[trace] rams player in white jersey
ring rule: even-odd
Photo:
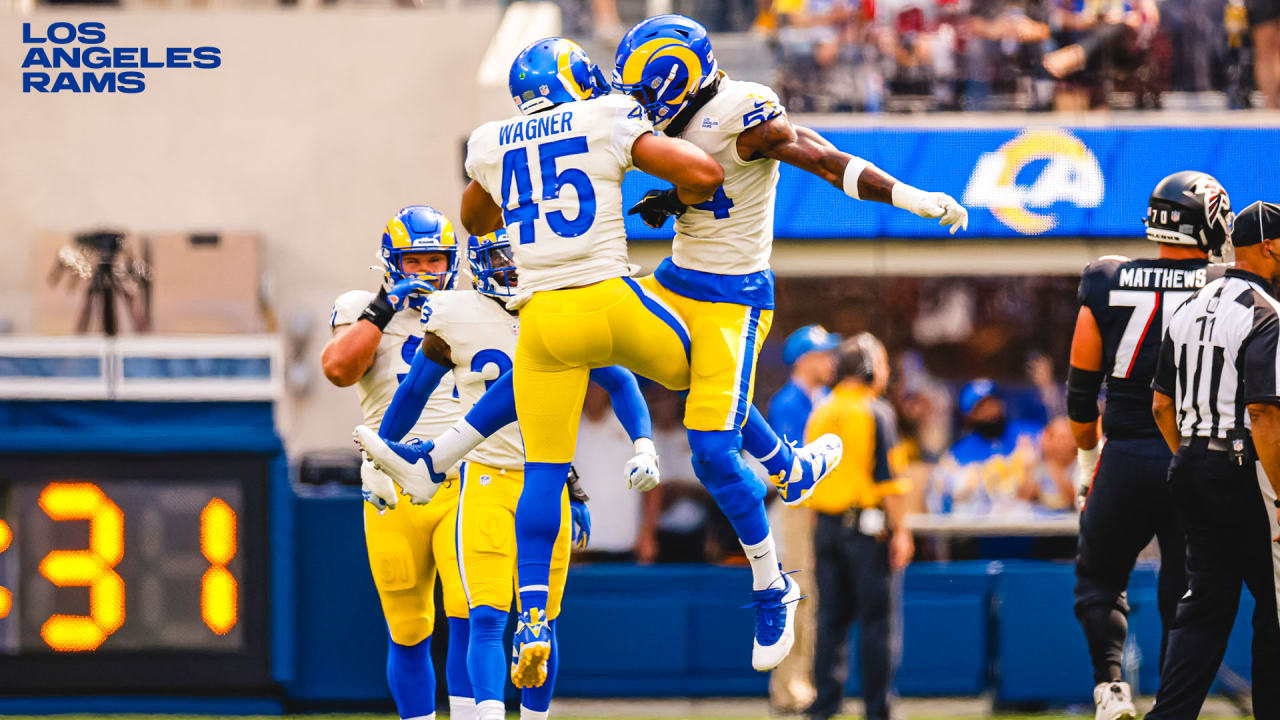
[[[510,371],[520,329],[519,317],[503,305],[515,295],[520,283],[505,230],[469,239],[468,254],[474,289],[433,292],[420,307],[424,338],[410,370],[401,383],[377,433],[362,425],[356,435],[378,464],[394,477],[404,477],[406,459],[417,459],[419,448],[382,438],[393,438],[419,415],[440,380],[452,372],[470,423],[485,429],[485,437],[470,446],[461,465],[461,496],[457,503],[457,550],[462,584],[470,610],[470,646],[466,662],[480,720],[496,720],[504,717],[503,690],[507,662],[501,643],[512,601],[516,567],[515,514],[523,483],[525,457],[520,426],[516,423]],[[629,466],[635,483],[645,474],[650,487],[658,482],[649,414],[633,375],[620,367],[592,369],[591,378],[609,391],[617,414],[638,448]],[[590,523],[583,504],[575,503],[571,514],[569,497],[586,500],[572,478],[559,503],[560,524],[551,562],[548,606],[532,611],[529,622],[547,625],[554,648],[555,626],[567,574],[571,534],[578,546],[585,547]],[[523,690],[521,712],[523,720],[543,720],[548,714],[558,655],[554,651],[540,669],[545,682]],[[388,484],[381,499],[396,506],[395,489]],[[439,492],[428,506],[439,502]]]
[[[553,37],[530,45],[514,61],[508,83],[521,115],[480,126],[468,141],[466,168],[472,181],[463,193],[462,222],[475,235],[506,226],[513,240],[522,289],[511,305],[520,308],[522,329],[514,361],[513,384],[527,452],[525,483],[517,518],[521,602],[526,613],[547,607],[547,572],[558,525],[554,506],[575,450],[577,430],[589,369],[619,364],[677,391],[690,387],[691,330],[668,303],[630,278],[621,201],[621,178],[633,167],[674,183],[673,194],[684,205],[712,202],[725,174],[714,158],[686,141],[655,135],[652,122],[632,98],[608,95],[608,82],[576,44]],[[728,516],[758,513],[764,532],[763,485],[728,448],[699,474]],[[762,590],[757,596],[756,668],[773,668],[789,650],[794,636],[790,619],[794,598],[784,598],[781,591]],[[519,687],[541,683],[539,668],[550,650],[544,627],[524,615],[515,642],[513,680]],[[787,473],[785,498],[798,502],[838,459],[838,444],[833,453],[795,452],[796,470]],[[748,404],[730,409],[737,423],[755,418],[772,444],[747,450],[764,458],[782,445]],[[780,575],[776,559],[769,551],[755,553],[753,562],[771,565],[771,581]]]
[[[698,475],[728,515],[751,561],[756,602],[792,612],[800,590],[778,568],[762,504],[748,502],[741,489],[752,487],[737,452],[745,441],[750,451],[756,430],[748,421],[757,356],[772,321],[774,277],[769,267],[779,162],[786,162],[824,178],[854,198],[887,202],[956,229],[967,225],[967,211],[943,193],[927,193],[895,180],[866,161],[841,152],[810,129],[792,126],[774,91],[760,84],[733,80],[718,69],[705,27],[682,15],[663,15],[644,20],[629,31],[617,50],[612,86],[636,99],[659,132],[686,140],[714,157],[725,177],[710,201],[689,204],[675,188],[651,191],[628,212],[659,228],[670,216],[676,217],[673,254],[639,284],[676,311],[692,333],[692,382],[684,417]],[[800,504],[812,490],[811,483],[797,482],[791,448],[784,444],[777,455],[763,461],[785,504]],[[781,627],[758,627],[752,662],[762,671],[778,664],[790,646],[790,622]],[[839,461],[840,446],[818,444],[817,450],[834,463]]]
[[[340,388],[356,384],[364,423],[376,426],[381,423],[401,379],[409,370],[423,336],[419,317],[425,293],[452,288],[459,264],[458,249],[450,221],[429,206],[417,205],[402,209],[386,224],[378,261],[384,270],[384,283],[377,293],[352,289],[335,300],[331,318],[332,338],[321,353],[325,377]],[[429,648],[435,621],[433,592],[437,571],[441,577],[445,609],[451,627],[450,663],[465,661],[468,609],[458,570],[453,542],[459,483],[447,483],[430,506],[405,505],[381,512],[364,503],[365,535],[370,565],[390,635],[387,668],[388,681],[401,718],[431,718],[435,711],[435,678]],[[419,418],[404,429],[409,437],[428,439],[437,436],[461,417],[464,408],[455,396],[453,376],[446,376],[435,389]],[[464,715],[471,702],[471,689],[465,672],[448,672],[449,692],[455,718]],[[361,467],[367,497],[378,506],[379,502],[370,490],[388,482],[368,461]],[[457,480],[457,468],[448,468],[448,476]]]

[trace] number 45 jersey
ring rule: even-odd
[[[1078,296],[1081,305],[1089,308],[1097,322],[1102,340],[1102,369],[1106,375],[1106,406],[1102,418],[1104,434],[1110,439],[1159,437],[1159,431],[1153,419],[1151,382],[1154,376],[1163,335],[1173,312],[1198,289],[1223,274],[1225,266],[1210,265],[1207,260],[1129,259],[1118,256],[1105,256],[1090,264],[1082,275]]]
[[[467,144],[466,171],[501,207],[518,268],[522,293],[585,285],[632,274],[628,261],[621,192],[622,177],[632,166],[631,146],[643,134],[653,132],[653,127],[633,98],[609,94],[600,98],[566,103],[528,116],[522,115],[484,124],[473,132]]]
[[[501,375],[511,370],[519,331],[519,319],[505,310],[501,302],[473,290],[451,290],[432,293],[422,308],[421,325],[423,329],[439,337],[448,344],[454,366],[452,373],[464,408],[469,410]],[[511,423],[483,441],[477,448],[467,455],[467,459],[493,467],[511,470],[523,469],[525,460],[523,444],[518,423]]]

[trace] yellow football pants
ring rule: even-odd
[[[513,367],[513,382],[517,410],[528,462],[565,463],[573,461],[581,412],[590,369],[618,364],[676,391],[690,387],[689,334],[671,306],[632,278],[615,278],[583,287],[537,292],[520,310],[521,327]]]
[[[715,431],[739,429],[744,425],[752,401],[758,356],[772,323],[773,312],[735,303],[713,302],[692,299],[678,294],[665,287],[651,274],[636,281],[645,289],[675,311],[688,331],[691,342],[690,383],[685,412],[685,426],[690,430]]]
[[[414,505],[404,499],[381,515],[368,503],[363,503],[365,536],[371,570],[392,640],[401,645],[415,645],[431,635],[435,623],[434,586],[437,572],[441,578],[446,616],[458,618],[468,618],[468,606],[459,574],[455,545],[455,532],[460,482],[455,478],[447,481],[428,505]]]
[[[524,470],[505,470],[469,461],[462,464],[462,496],[458,503],[457,542],[462,586],[470,607],[483,605],[506,611],[511,610],[516,584],[517,551],[515,529],[515,513],[523,486]],[[550,570],[547,615],[551,620],[558,617],[568,572],[572,531],[567,487],[561,498],[561,526],[553,548]]]

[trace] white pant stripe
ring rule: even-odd
[[[466,597],[469,608],[473,607],[465,569],[464,554],[463,521],[465,489],[466,478],[469,470],[468,463],[464,462],[459,466],[459,480],[460,484],[455,526],[455,548],[456,560],[462,588]]]
[[[751,318],[753,308],[745,307],[745,316],[739,339],[736,365],[733,377],[733,390],[735,398],[728,409],[728,414],[723,429],[728,430],[738,429],[735,420],[739,403],[738,393],[742,378],[744,367],[744,363],[748,361],[748,352],[753,352],[755,348],[748,348],[747,340],[753,329]]]

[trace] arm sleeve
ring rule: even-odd
[[[1174,343],[1170,333],[1166,331],[1161,344],[1155,373],[1151,385],[1152,389],[1170,397],[1176,397],[1176,382],[1177,372]]]
[[[1255,307],[1255,324],[1243,350],[1244,392],[1244,404],[1266,404],[1279,405],[1277,376],[1280,372],[1277,343],[1280,332],[1280,320],[1270,306]]]
[[[653,434],[649,409],[633,373],[619,366],[612,366],[590,370],[590,379],[609,393],[614,412],[633,442],[640,438],[652,438]]]
[[[489,437],[505,426],[516,421],[512,374],[509,370],[488,386],[486,391],[465,416],[465,420],[484,437]]]
[[[412,428],[419,418],[430,396],[444,376],[451,369],[434,362],[419,351],[415,356],[408,373],[397,389],[379,427],[379,436],[392,441],[400,441]]]
[[[785,114],[786,110],[775,92],[769,87],[755,83],[744,83],[742,95],[728,115],[721,120],[721,128],[729,134],[736,135],[746,130]]]

